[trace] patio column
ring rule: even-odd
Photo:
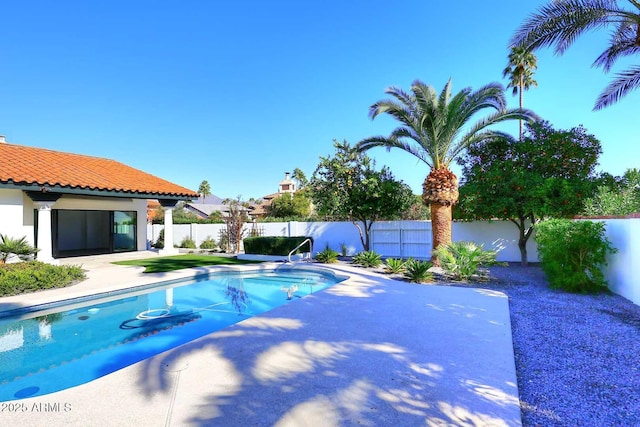
[[[52,228],[51,211],[52,205],[56,202],[48,201],[35,201],[34,203],[38,209],[38,229],[36,246],[39,250],[36,256],[38,261],[53,264],[58,264],[58,261],[53,258],[52,253],[52,236],[51,232]]]
[[[178,249],[173,247],[173,224],[172,215],[177,201],[173,200],[159,200],[160,204],[165,208],[164,215],[164,248],[159,251],[160,255],[174,255],[179,253]]]

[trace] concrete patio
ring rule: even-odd
[[[86,384],[44,396],[13,401],[23,410],[0,411],[0,424],[27,426],[55,425],[246,426],[415,426],[521,426],[519,401],[511,335],[508,300],[504,294],[481,289],[411,284],[340,264],[331,269],[350,278],[337,285],[133,365]],[[82,264],[89,271],[87,280],[70,288],[0,299],[0,311],[135,285],[192,276],[220,268],[201,268],[161,274],[142,274],[142,268],[111,265],[112,255],[64,261]],[[158,256],[153,252],[118,255],[126,260],[136,256]],[[239,267],[250,269],[271,267],[275,264]]]

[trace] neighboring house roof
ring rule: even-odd
[[[162,205],[156,200],[147,200],[147,220],[148,222],[152,222],[155,218],[157,211],[157,209]]]
[[[223,201],[224,200],[220,197],[212,194],[205,196],[204,201],[202,195],[200,195],[197,199],[193,200],[193,204],[206,204],[221,205]]]
[[[221,212],[223,215],[229,212],[229,206],[224,204],[206,204],[190,203],[186,203],[184,208],[204,218],[208,218],[213,212]],[[249,211],[252,209],[241,206],[240,209],[245,211]]]
[[[198,193],[142,171],[113,160],[102,158],[5,143],[0,143],[0,184],[11,184],[25,190],[38,190],[42,187],[53,187],[46,189],[62,192],[66,190],[89,190],[93,192],[124,193],[147,197],[162,198],[166,197],[197,198]]]
[[[208,218],[212,213],[216,211],[223,212],[228,211],[228,206],[221,204],[206,204],[190,203],[185,204],[185,209],[195,213],[201,217]]]
[[[267,215],[270,206],[275,198],[279,197],[283,194],[292,194],[296,192],[296,185],[294,181],[290,179],[290,175],[289,172],[285,172],[285,179],[280,182],[278,188],[278,192],[263,196],[261,203],[257,204],[254,209],[251,213],[252,216],[257,217],[263,217]]]

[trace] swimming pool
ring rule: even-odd
[[[268,271],[230,272],[215,273],[187,281],[159,284],[152,287],[136,288],[125,293],[81,301],[68,301],[64,305],[0,319],[0,402],[47,394],[85,383],[155,355],[317,291],[344,280],[327,270],[313,269],[278,269]]]

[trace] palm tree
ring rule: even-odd
[[[555,53],[561,55],[583,33],[593,29],[613,26],[608,48],[594,61],[593,65],[602,67],[607,73],[619,58],[640,53],[640,0],[628,0],[629,8],[620,7],[617,0],[552,0],[529,17],[517,30],[511,41],[512,45],[521,46],[530,51],[543,47],[554,46]],[[598,110],[611,105],[640,85],[640,66],[635,66],[617,74],[616,78],[600,93],[593,110]]]
[[[513,46],[508,58],[509,60],[508,66],[503,71],[503,77],[509,77],[509,83],[506,88],[513,88],[513,95],[519,94],[519,107],[523,109],[523,92],[533,86],[537,87],[537,81],[533,79],[533,73],[537,66],[537,58],[533,53],[520,46]],[[523,135],[523,123],[521,118],[519,121],[519,140],[522,141]]]
[[[292,178],[297,181],[298,187],[299,190],[305,188],[308,183],[308,180],[304,172],[299,168],[295,168],[292,175]]]
[[[208,195],[211,195],[211,190],[210,185],[207,180],[203,180],[200,184],[198,191],[198,193],[202,195],[203,199],[202,202],[204,205],[205,199]]]
[[[503,86],[498,83],[491,83],[474,92],[469,87],[452,96],[450,79],[439,96],[433,88],[416,79],[411,88],[411,94],[393,86],[384,92],[395,98],[378,101],[370,107],[369,115],[373,119],[385,112],[401,123],[387,136],[376,136],[359,141],[358,149],[365,150],[375,147],[398,148],[412,154],[432,168],[423,185],[423,203],[431,207],[433,250],[442,244],[451,242],[451,219],[452,207],[458,200],[458,179],[449,169],[450,163],[468,146],[496,136],[508,136],[501,132],[487,129],[491,125],[508,120],[519,119],[531,120],[537,117],[532,111],[519,109],[507,109]],[[472,117],[477,113],[487,108],[495,111],[463,130]]]

